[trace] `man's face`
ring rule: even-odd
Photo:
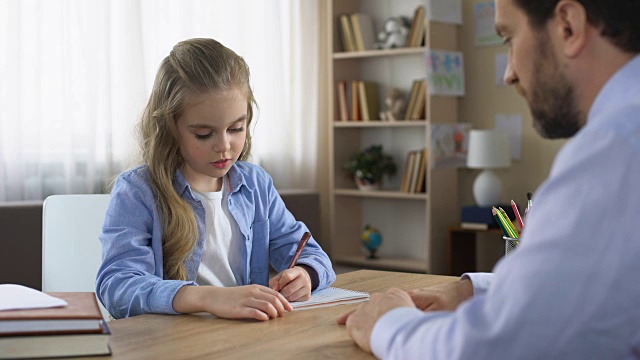
[[[504,43],[509,47],[509,61],[504,80],[507,84],[515,86],[518,93],[526,99],[531,110],[534,122],[534,127],[541,136],[548,138],[564,138],[573,136],[581,127],[584,122],[583,117],[577,106],[574,87],[562,70],[556,53],[552,45],[546,28],[536,29],[532,28],[525,13],[511,0],[496,0],[496,28],[499,35],[504,39]]]

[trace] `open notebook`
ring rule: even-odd
[[[330,287],[314,292],[309,300],[298,302],[291,302],[292,307],[296,310],[304,310],[316,308],[332,306],[367,301],[370,297],[369,293],[333,287]]]

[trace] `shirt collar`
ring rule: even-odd
[[[229,179],[228,184],[230,188],[229,191],[231,193],[238,191],[242,185],[246,185],[246,183],[243,175],[238,169],[236,163],[229,169],[228,176]],[[189,193],[192,199],[196,199],[189,184],[188,183],[184,175],[180,169],[177,169],[174,184],[174,188],[179,195],[183,196],[185,192]],[[247,188],[251,190],[248,186]]]

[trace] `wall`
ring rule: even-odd
[[[503,203],[513,199],[520,205],[526,203],[526,192],[533,191],[541,184],[548,174],[555,156],[565,142],[561,140],[546,140],[541,138],[533,128],[531,116],[525,100],[511,86],[495,86],[495,55],[508,52],[507,47],[502,45],[479,47],[475,45],[474,35],[475,31],[474,8],[475,0],[463,0],[463,15],[464,23],[459,34],[459,42],[461,50],[464,54],[467,95],[460,102],[460,121],[473,123],[473,128],[480,129],[494,128],[495,114],[523,114],[522,146],[521,159],[513,161],[511,168],[496,171],[503,181]],[[461,169],[459,173],[459,198],[462,205],[473,204],[472,185],[479,170]]]

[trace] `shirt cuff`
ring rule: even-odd
[[[494,277],[494,273],[482,273],[479,272],[475,273],[464,273],[461,277],[462,280],[469,279],[472,283],[474,290],[474,295],[481,294],[487,292],[493,281]]]
[[[312,267],[308,265],[304,264],[298,264],[295,266],[299,266],[303,268],[308,274],[310,278],[311,282],[311,289],[312,291],[316,289],[319,285],[319,275],[317,271]]]

